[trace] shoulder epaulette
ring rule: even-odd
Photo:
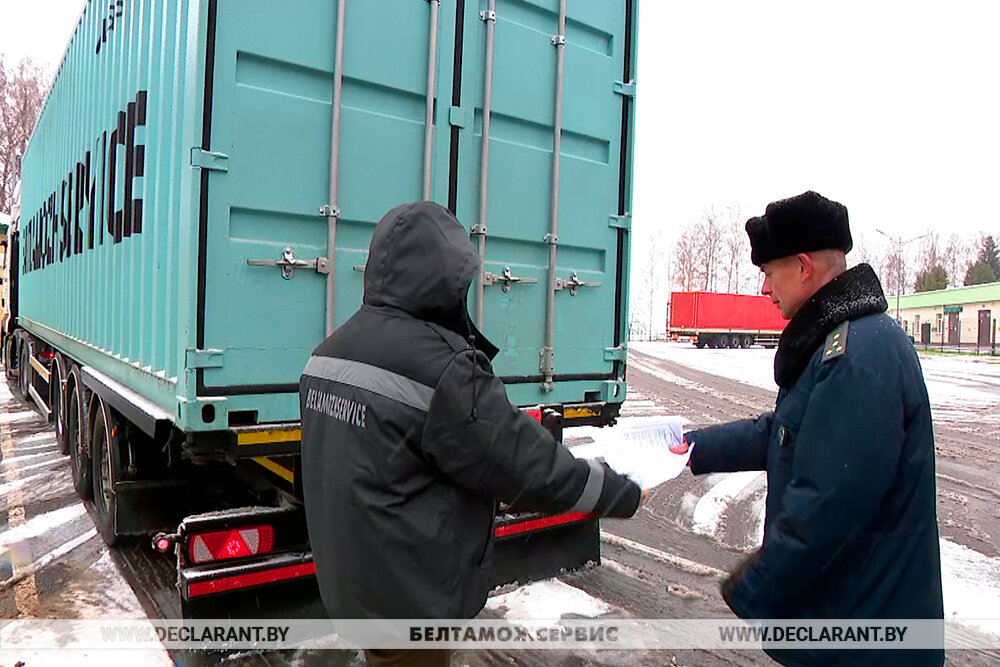
[[[845,321],[830,333],[826,339],[824,346],[823,359],[824,362],[834,359],[844,354],[846,350],[850,321]]]

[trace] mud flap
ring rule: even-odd
[[[187,508],[185,502],[178,502],[178,498],[185,498],[186,483],[181,480],[158,480],[154,481],[120,481],[115,484],[118,506],[117,512],[116,533],[120,535],[144,536],[162,531],[173,531],[185,515]]]
[[[553,523],[563,517],[547,517],[537,515],[498,521],[491,579],[491,586],[498,586],[517,582],[521,584],[553,577],[563,572],[579,568],[591,563],[600,564],[600,530],[598,518],[584,515],[573,521]]]

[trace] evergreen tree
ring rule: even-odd
[[[997,281],[997,277],[992,268],[989,264],[981,261],[978,261],[969,267],[965,277],[964,285],[967,286],[989,283]]]
[[[915,289],[916,292],[922,292],[946,289],[949,283],[949,277],[944,267],[939,264],[937,264],[932,267],[919,273],[916,278]]]

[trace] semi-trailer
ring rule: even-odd
[[[736,294],[708,292],[672,292],[667,327],[669,336],[675,339],[688,339],[699,348],[746,348],[756,344],[766,347],[775,347],[787,322],[768,297]]]
[[[314,576],[300,487],[298,378],[313,348],[360,306],[368,242],[377,219],[398,203],[427,198],[449,207],[466,226],[484,264],[470,291],[470,311],[481,329],[503,349],[493,364],[512,401],[559,435],[564,427],[613,424],[626,395],[625,377],[636,49],[637,0],[480,0],[256,0],[120,1],[86,3],[23,159],[20,211],[10,230],[5,283],[12,296],[2,345],[7,375],[53,424],[78,494],[88,502],[100,533],[109,545],[139,535],[176,562],[176,584],[185,607],[223,593]],[[549,516],[506,513],[501,506],[494,529],[496,583],[543,577],[601,558],[597,519],[580,513]]]

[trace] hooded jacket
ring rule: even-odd
[[[314,351],[300,380],[303,489],[308,529],[322,598],[332,618],[473,618],[484,606],[488,589],[497,499],[515,503],[518,508],[549,512],[582,511],[623,518],[637,510],[641,489],[600,462],[578,460],[541,425],[509,403],[503,384],[493,373],[490,361],[497,351],[470,323],[465,304],[469,283],[481,266],[468,234],[449,211],[428,201],[397,206],[384,216],[373,233],[366,269],[363,307]]]
[[[768,485],[763,545],[723,586],[723,598],[741,619],[943,619],[943,604],[935,484],[934,443],[929,400],[917,354],[901,327],[885,314],[886,302],[879,282],[869,265],[860,265],[840,275],[817,292],[790,321],[780,339],[775,359],[775,378],[779,388],[775,410],[754,419],[713,426],[686,434],[693,447],[690,466],[694,474],[766,469]],[[764,649],[783,665],[931,666],[943,664],[943,650],[810,650]]]

